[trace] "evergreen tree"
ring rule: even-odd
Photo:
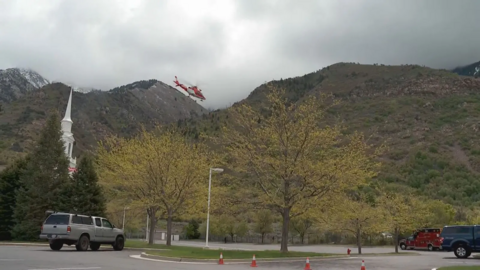
[[[45,217],[45,210],[64,211],[68,211],[70,202],[66,192],[69,185],[69,175],[68,168],[69,162],[64,152],[64,145],[61,139],[61,129],[59,116],[56,112],[51,114],[45,126],[42,131],[24,171],[20,177],[20,187],[16,195],[16,203],[13,216],[15,223],[12,233],[13,238],[19,240],[37,240],[40,233],[40,229]]]
[[[71,199],[74,212],[88,215],[105,216],[105,201],[101,187],[98,183],[98,177],[95,170],[92,157],[86,155],[81,160],[76,172],[72,175],[73,179],[70,188]]]
[[[12,240],[11,231],[14,225],[13,216],[13,210],[15,206],[15,195],[20,186],[20,176],[24,169],[28,161],[29,157],[28,156],[18,160],[0,173],[0,241],[8,240]]]
[[[198,221],[192,219],[186,227],[185,225],[185,231],[187,239],[199,239],[200,235],[199,228],[200,227]]]

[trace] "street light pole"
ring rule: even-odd
[[[123,217],[122,230],[126,229],[125,228],[125,220],[126,210],[130,208],[125,206],[124,209]]]
[[[210,168],[209,177],[208,196],[207,217],[206,236],[206,243],[205,247],[208,248],[209,229],[209,221],[210,203],[211,185],[212,171],[219,172],[219,173],[223,172],[223,169],[221,168]]]
[[[209,228],[209,220],[210,204],[210,200],[211,182],[212,168],[210,168],[209,177],[208,197],[207,216],[206,236],[206,243],[205,247],[208,247]]]
[[[149,232],[148,234],[149,226],[149,218],[148,209],[147,212],[147,216],[146,231],[146,240],[148,243],[149,239]]]

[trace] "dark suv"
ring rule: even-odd
[[[473,253],[480,252],[480,225],[460,225],[458,226],[445,226],[442,231],[440,235],[441,239],[440,240],[442,244],[442,249],[445,251],[453,251],[457,258],[465,258],[469,257]]]

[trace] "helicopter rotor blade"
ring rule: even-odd
[[[194,84],[193,84],[187,80],[186,80],[183,78],[178,78],[179,81],[184,83],[185,84],[189,86],[194,86]]]

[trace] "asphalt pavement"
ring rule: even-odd
[[[174,270],[210,270],[214,269],[243,270],[250,268],[250,262],[230,264],[225,257],[225,265],[170,262],[161,262],[132,258],[131,255],[139,255],[142,251],[136,250],[113,251],[110,247],[96,251],[79,252],[72,248],[67,247],[59,251],[51,251],[48,246],[0,246],[0,270],[129,270],[165,269]],[[334,259],[310,260],[312,270],[359,270],[363,259],[368,270],[383,270],[387,269],[396,270],[429,270],[435,267],[461,265],[480,265],[480,259],[458,259],[450,252],[435,252],[419,251],[421,255],[413,256],[408,255],[398,256],[385,256],[353,255],[348,258]],[[272,269],[285,270],[294,269],[303,270],[306,264],[302,261],[288,262],[267,262],[257,261],[257,269]]]

